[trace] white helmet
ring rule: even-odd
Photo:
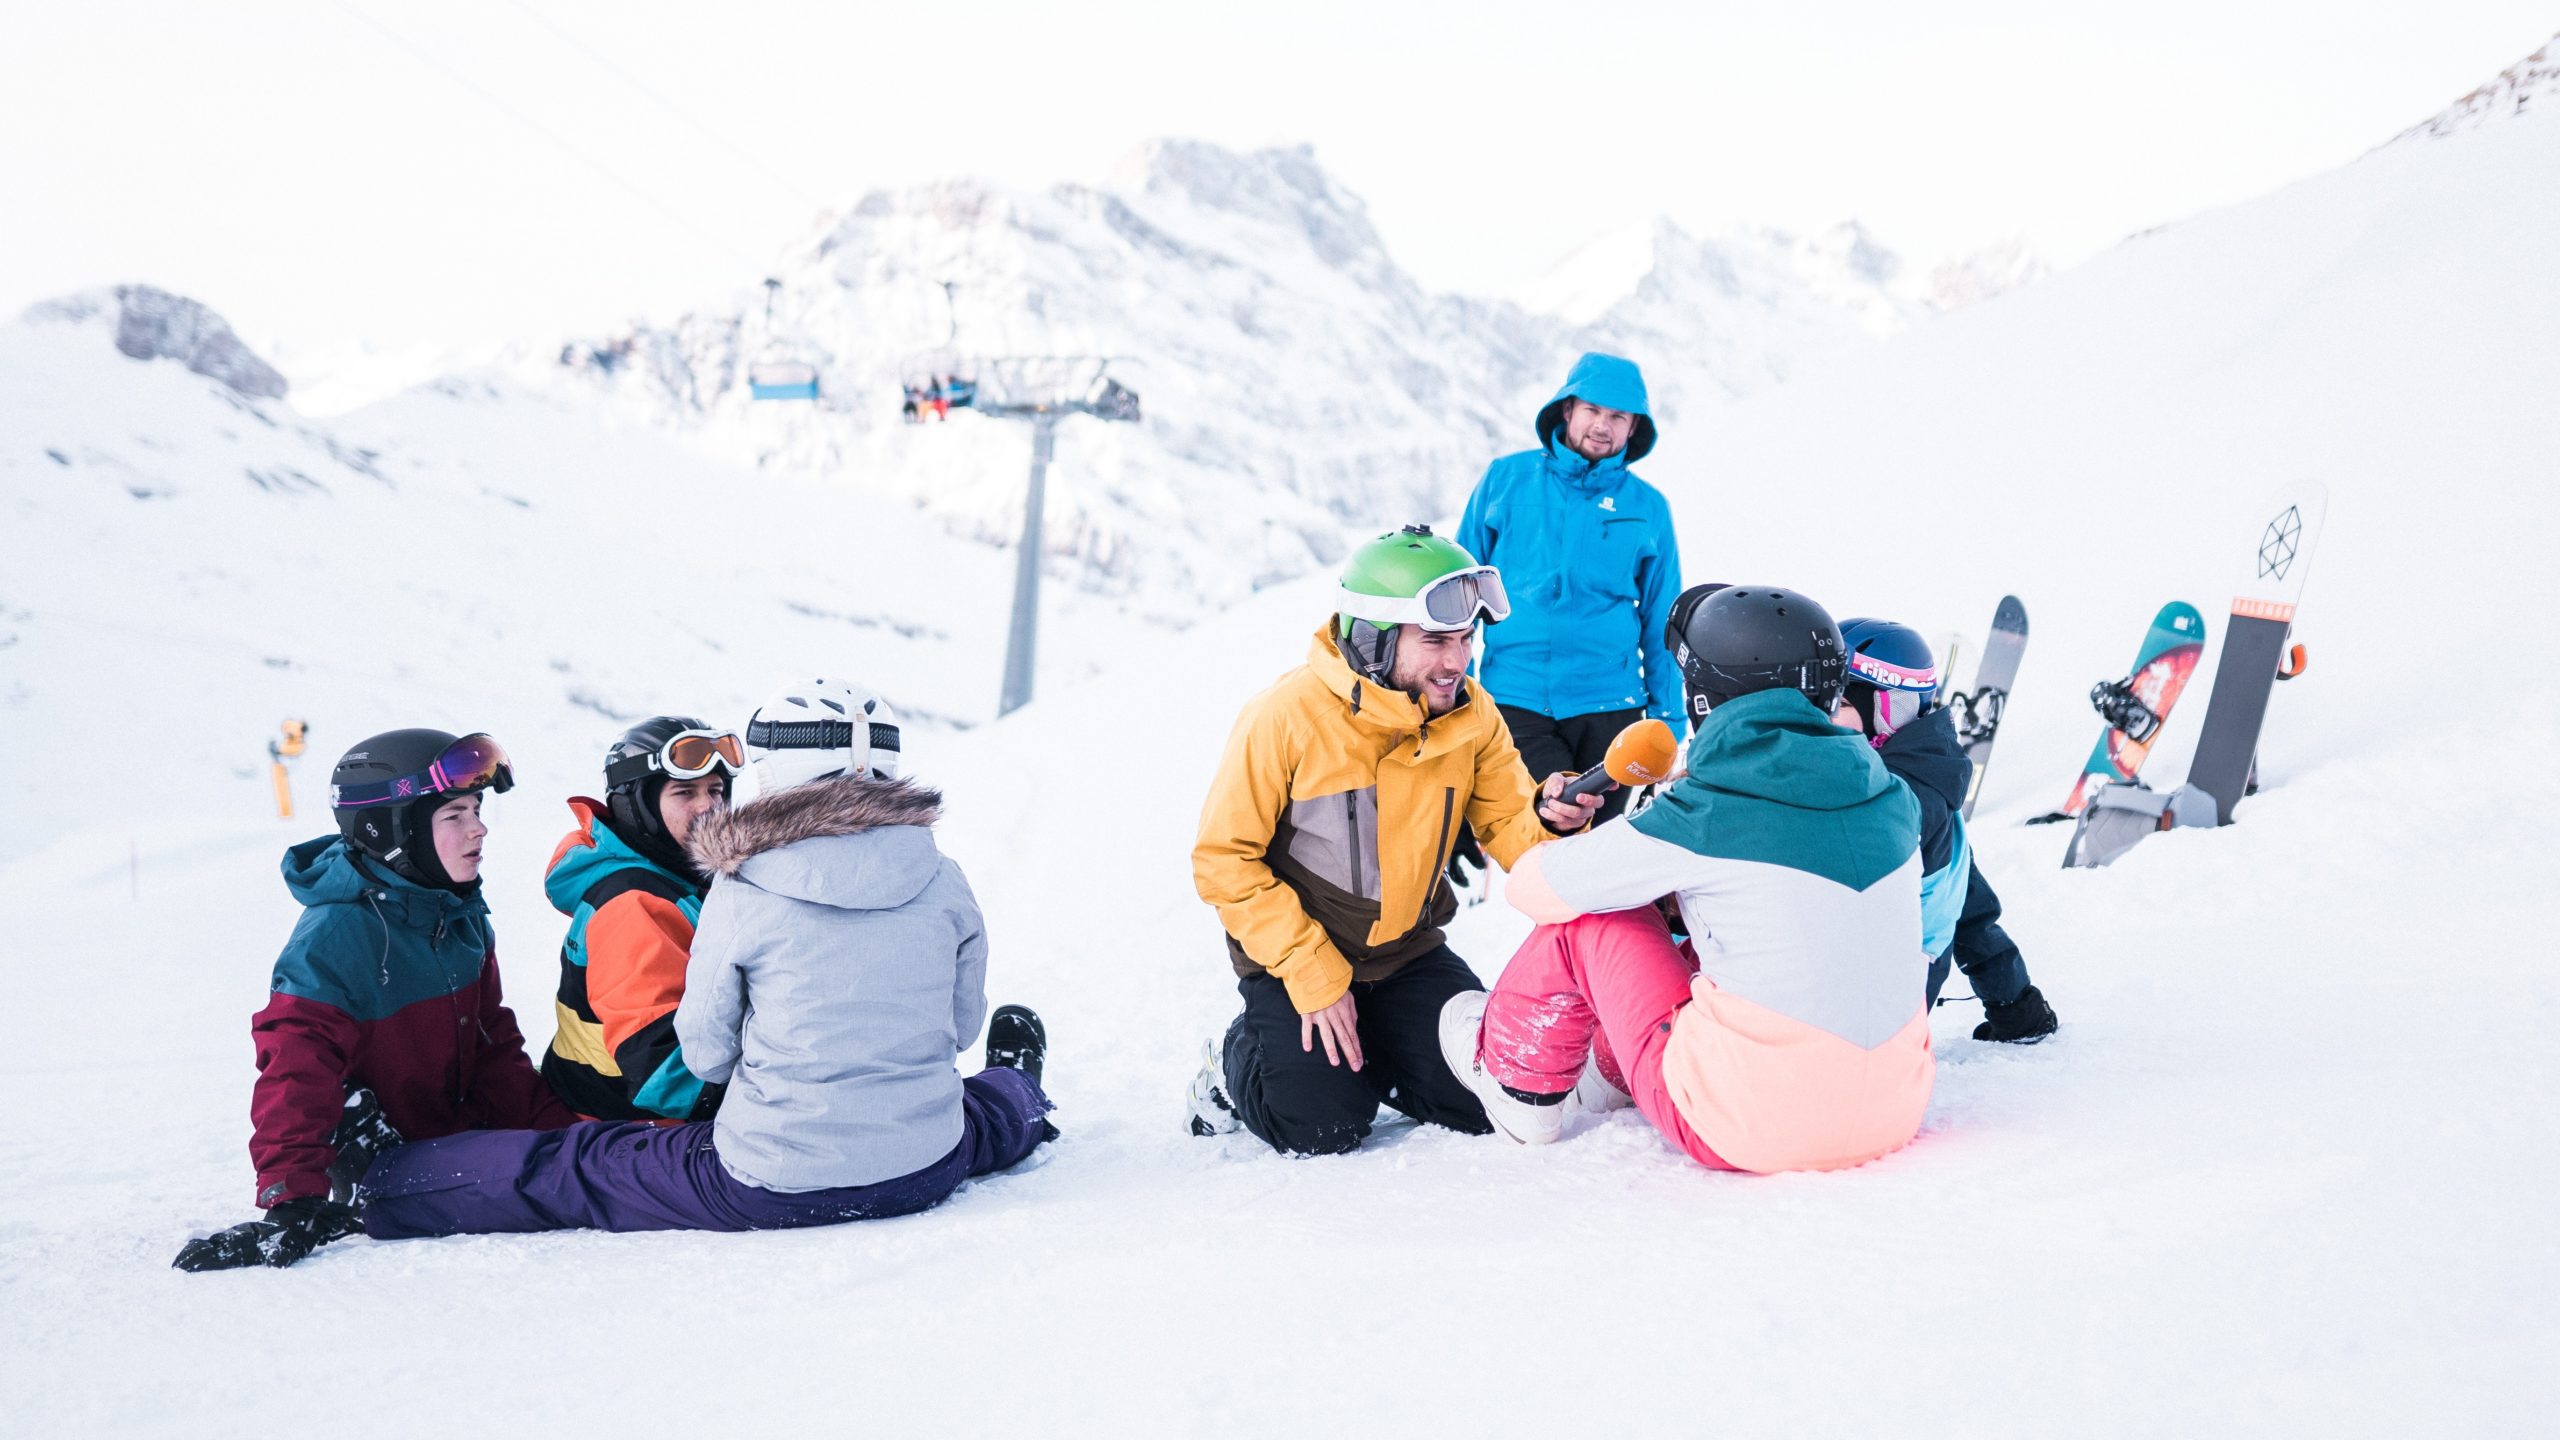
[[[780,687],[752,712],[743,736],[756,795],[766,794],[814,779],[841,774],[864,774],[885,779],[900,775],[900,731],[894,709],[860,684],[819,679]]]

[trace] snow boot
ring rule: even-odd
[[[1008,1068],[1021,1072],[1037,1084],[1042,1077],[1046,1045],[1045,1026],[1035,1012],[1021,1005],[1007,1004],[997,1008],[989,1019],[985,1051],[985,1063],[988,1068]]]
[[[1590,1114],[1601,1115],[1633,1105],[1633,1097],[1608,1079],[1600,1070],[1596,1049],[1570,1095],[1571,1105]]]
[[[1224,1084],[1222,1047],[1219,1041],[1213,1039],[1204,1046],[1204,1061],[1190,1083],[1187,1099],[1190,1134],[1207,1138],[1232,1133],[1240,1128],[1241,1123],[1223,1089]]]
[[[2030,984],[2016,999],[2005,1005],[1985,1005],[1985,1020],[1972,1032],[1975,1040],[2009,1043],[2034,1043],[2054,1033],[2058,1027],[2058,1018],[2037,988]]]
[[[1524,1146],[1552,1143],[1561,1136],[1567,1112],[1566,1102],[1572,1091],[1540,1096],[1505,1086],[1485,1071],[1479,1057],[1483,1015],[1489,997],[1484,991],[1464,991],[1452,996],[1444,1005],[1439,1022],[1439,1040],[1444,1059],[1452,1071],[1480,1100],[1492,1125],[1500,1133]]]
[[[402,1135],[385,1119],[374,1091],[358,1085],[348,1090],[343,1101],[341,1119],[328,1140],[336,1154],[326,1172],[331,1183],[330,1201],[343,1204],[355,1198],[355,1188],[379,1155],[404,1143]]]

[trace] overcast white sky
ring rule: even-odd
[[[2539,46],[2560,24],[2556,0],[2449,0],[2371,5],[2284,0],[2174,0],[2097,8],[2034,0],[1833,0],[1809,3],[1107,3],[537,0],[5,1],[0,29],[0,312],[83,285],[143,279],[208,300],[256,340],[322,353],[354,344],[464,346],[659,315],[748,287],[816,214],[873,188],[968,172],[1026,185],[1103,176],[1134,143],[1172,133],[1243,146],[1312,141],[1325,165],[1366,198],[1394,253],[1429,285],[1497,291],[1534,276],[1592,234],[1661,213],[1695,229],[1737,221],[1810,229],[1856,215],[1890,244],[1923,257],[2017,234],[2066,262],[2132,232],[2348,161]]]

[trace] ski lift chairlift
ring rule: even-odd
[[[902,417],[911,423],[921,423],[924,408],[939,401],[939,411],[975,407],[979,390],[975,363],[947,348],[910,354],[901,365],[901,387],[905,400]]]
[[[799,400],[814,401],[819,398],[819,373],[814,365],[791,355],[777,338],[769,339],[764,353],[749,365],[747,374],[751,399],[756,401]],[[768,335],[772,333],[773,305],[781,285],[779,279],[767,278],[764,282],[766,290],[766,316]]]

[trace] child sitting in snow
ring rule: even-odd
[[[1863,740],[1832,722],[1846,672],[1846,649],[1828,613],[1801,594],[1739,585],[1683,596],[1674,651],[1696,716],[1686,774],[1663,789],[1645,812],[1534,848],[1513,869],[1505,895],[1540,924],[1488,995],[1460,994],[1443,1011],[1442,1051],[1502,1132],[1526,1144],[1554,1140],[1587,1062],[1633,1101],[1672,1144],[1708,1166],[1758,1172],[1853,1167],[1906,1144],[1920,1125],[1933,1082],[1921,935],[1918,803]],[[1675,894],[1696,954],[1675,943],[1655,901]]]
[[[1972,1033],[1976,1040],[2031,1044],[2055,1032],[2059,1021],[2029,977],[2021,955],[1999,924],[2001,905],[1975,864],[1960,811],[1972,768],[1957,739],[1951,712],[1935,704],[1939,675],[1933,652],[1916,630],[1891,621],[1854,617],[1841,625],[1850,674],[1834,719],[1869,738],[1889,771],[1909,785],[1921,808],[1924,950],[1932,956],[1927,993],[1933,1008],[1952,964],[1963,970],[1987,1016]]]
[[[546,894],[571,923],[562,945],[556,1030],[541,1071],[560,1098],[587,1119],[711,1119],[722,1093],[689,1070],[673,1025],[707,881],[684,848],[695,821],[726,804],[745,758],[738,734],[683,716],[655,716],[631,726],[609,747],[604,762],[605,800],[576,797],[568,801],[578,825],[557,845],[545,881]]]
[[[274,969],[270,1002],[251,1020],[259,1074],[253,1090],[251,1151],[265,1217],[189,1243],[174,1262],[183,1271],[289,1264],[357,1228],[356,1211],[338,1201],[390,1128],[420,1139],[491,1127],[549,1129],[577,1118],[556,1100],[526,1057],[516,1021],[502,1000],[487,909],[480,895],[481,795],[513,785],[507,756],[492,737],[408,728],[375,736],[351,749],[332,772],[332,797],[340,834],[295,844],[282,862],[286,884],[305,909]]]
[[[857,687],[822,681],[789,689],[756,711],[744,736],[757,799],[694,819],[687,849],[712,880],[673,1024],[689,1071],[727,1089],[714,1121],[676,1125],[594,1122],[549,1132],[484,1132],[388,1149],[356,1188],[366,1232],[377,1239],[570,1228],[747,1230],[801,1227],[908,1213],[935,1206],[968,1178],[1013,1166],[1054,1133],[1039,1080],[1046,1034],[1029,1009],[1005,1005],[989,1020],[985,1070],[963,1080],[953,1062],[985,1018],[983,922],[966,880],[933,841],[939,794],[896,777],[879,703]]]

